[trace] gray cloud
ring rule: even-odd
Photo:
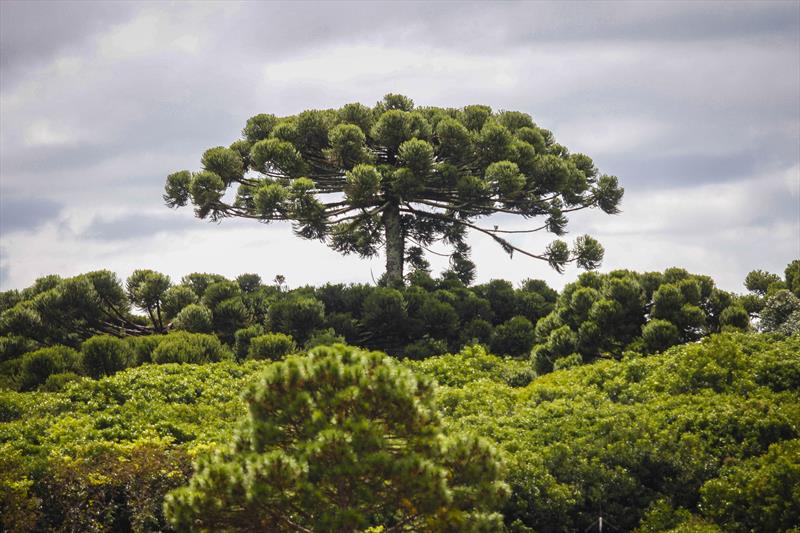
[[[73,1],[53,1],[41,0],[33,2],[22,0],[6,0],[0,4],[0,47],[4,51],[0,56],[0,68],[4,70],[3,83],[14,80],[25,68],[38,65],[65,49],[79,45],[84,42],[93,34],[112,23],[126,18],[134,7],[132,3],[117,2]]]
[[[4,195],[0,195],[0,236],[19,231],[26,230],[31,231],[37,229],[47,222],[56,219],[59,215],[63,206],[53,201],[41,198],[25,197],[16,197]]]
[[[199,228],[198,222],[184,217],[176,217],[167,212],[161,215],[131,213],[126,215],[112,218],[100,217],[95,217],[79,235],[78,237],[98,241],[126,241],[140,239],[147,239],[158,233],[166,233],[175,234],[186,229]]]
[[[40,274],[110,267],[123,271],[146,258],[178,275],[200,267],[189,262],[204,260],[224,270],[227,264],[200,247],[227,246],[225,259],[248,270],[264,235],[277,268],[316,280],[317,272],[307,266],[310,256],[330,267],[320,279],[368,279],[376,263],[341,258],[283,232],[247,222],[209,226],[191,218],[191,211],[170,212],[160,205],[164,176],[177,169],[197,169],[202,150],[235,140],[248,116],[262,111],[288,115],[310,107],[334,107],[353,100],[371,104],[387,92],[406,92],[421,105],[461,106],[473,102],[526,111],[572,150],[591,154],[602,171],[618,175],[627,191],[622,215],[611,222],[600,214],[575,219],[574,232],[589,231],[608,244],[607,264],[653,269],[660,263],[644,261],[633,244],[643,239],[677,263],[713,265],[708,273],[731,281],[766,260],[770,268],[800,254],[782,231],[797,225],[797,195],[775,191],[780,180],[800,182],[800,66],[800,6],[790,2],[676,2],[506,3],[464,2],[177,3],[0,2],[0,107],[0,201],[16,231],[0,235],[5,252],[3,287],[27,284]],[[475,245],[480,277],[530,277],[526,270],[547,268],[517,261],[507,265],[494,250]],[[702,213],[708,191],[723,192],[745,217],[714,204],[717,225]],[[65,226],[78,229],[59,233],[41,222],[49,207],[66,205]],[[752,239],[738,248],[736,263],[715,260],[733,245],[727,231]],[[706,250],[686,243],[693,228],[708,228]],[[5,198],[37,199],[38,205],[6,208]],[[679,209],[670,199],[684,198],[690,209]],[[748,191],[749,205],[737,191]]]

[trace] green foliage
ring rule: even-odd
[[[134,355],[129,345],[121,339],[106,335],[91,337],[81,345],[81,365],[84,372],[95,379],[110,375],[131,365],[134,361]]]
[[[581,275],[575,283],[568,284],[558,298],[553,311],[536,324],[536,344],[533,355],[539,373],[550,371],[558,358],[575,353],[580,354],[586,363],[604,357],[620,358],[626,350],[657,352],[677,344],[696,340],[711,333],[733,328],[745,330],[749,328],[749,315],[732,295],[716,288],[709,277],[691,274],[682,269],[672,268],[662,272],[639,273],[625,270],[613,271],[607,274],[586,273]]]
[[[175,332],[164,336],[152,353],[152,361],[157,364],[174,363],[203,363],[216,362],[232,358],[232,353],[215,336],[206,334],[197,334],[185,332]]]
[[[25,354],[22,359],[20,377],[20,390],[32,390],[45,383],[50,375],[78,370],[80,366],[80,356],[76,351],[68,347],[55,345],[51,347],[44,348]]]
[[[64,372],[66,373],[51,374],[45,383],[39,387],[39,390],[45,392],[58,392],[62,391],[71,383],[85,379],[87,379],[73,372]]]
[[[769,273],[761,270],[755,270],[748,273],[745,279],[744,284],[749,291],[757,293],[762,296],[766,295],[772,287],[778,286],[783,283],[781,279],[778,275]]]
[[[649,353],[662,351],[680,342],[680,334],[677,327],[673,323],[666,320],[658,319],[654,319],[649,322],[643,327],[642,334],[642,338],[645,350]]]
[[[19,450],[15,450],[6,445],[0,445],[0,531],[33,531],[40,517],[39,508],[41,504],[41,499],[36,497],[33,491],[34,483],[26,469],[25,460]]]
[[[491,356],[480,346],[454,354],[403,363],[424,381],[429,377],[439,382],[434,415],[443,416],[441,431],[452,435],[467,432],[483,435],[494,443],[507,466],[504,477],[512,492],[502,508],[506,527],[512,531],[573,531],[586,529],[600,514],[620,530],[659,531],[780,531],[796,520],[797,446],[800,423],[800,338],[779,335],[728,333],[646,357],[630,352],[620,361],[604,360],[578,366],[579,354],[567,354],[554,360],[558,371],[535,379],[529,362]],[[235,433],[236,421],[249,413],[238,394],[266,377],[258,374],[274,362],[143,365],[96,381],[63,374],[50,375],[53,392],[0,392],[0,519],[8,530],[165,530],[160,511],[164,493],[189,480],[188,458],[210,466],[233,453],[227,445]],[[301,416],[307,396],[314,400],[312,407],[354,405],[354,409],[377,405],[392,416],[410,416],[409,410],[386,399],[387,387],[350,388],[347,379],[360,374],[329,362],[313,372],[335,386],[321,387],[284,370],[272,373],[283,377],[272,398],[304,428],[325,427],[311,442],[343,449],[332,436],[350,426],[327,417]],[[474,501],[483,475],[469,479],[456,476],[448,480],[455,501]],[[343,463],[329,455],[315,467],[326,470],[314,478],[331,484],[353,465],[351,454]],[[266,425],[245,424],[240,442],[251,446],[255,434],[282,438],[273,430],[291,417],[267,418]],[[384,356],[339,347],[319,352],[337,358],[349,353],[380,361],[374,369],[383,368]],[[148,336],[124,341],[135,351],[153,349]],[[471,458],[460,462],[449,471],[473,475],[466,465],[481,465]],[[299,369],[318,368],[303,358],[289,357]],[[281,450],[319,450],[323,447],[286,446]],[[232,464],[247,466],[267,463],[232,460]],[[356,420],[345,415],[362,412],[344,409],[341,420]],[[369,523],[391,527],[392,521],[380,519]],[[453,522],[449,530],[464,530],[464,523]],[[421,529],[438,530],[428,522]]]
[[[304,346],[305,351],[318,346],[327,346],[335,344],[345,344],[346,342],[343,336],[336,334],[336,331],[332,328],[328,328],[323,330],[318,330],[312,334],[310,338],[306,342]]]
[[[169,277],[163,274],[151,270],[141,269],[133,272],[126,282],[126,288],[128,296],[134,306],[143,311],[147,312],[155,327],[160,330],[164,329],[163,315],[161,309],[164,296],[171,283]]]
[[[677,515],[664,522],[666,529],[706,531],[729,530],[729,522],[721,521],[702,504],[701,489],[715,478],[725,479],[726,467],[766,453],[770,445],[797,438],[800,413],[794,369],[800,368],[799,339],[730,334],[715,336],[698,344],[673,347],[660,355],[645,358],[631,354],[622,361],[605,360],[541,376],[524,389],[511,389],[500,383],[480,380],[441,391],[439,399],[448,425],[457,429],[469,428],[492,439],[505,452],[512,494],[503,511],[507,526],[523,531],[572,531],[586,529],[600,513],[619,530],[633,530],[644,516],[653,531],[657,520],[644,514],[659,500],[670,501]],[[781,502],[761,517],[754,497],[752,512],[736,504],[731,507],[751,520],[746,530],[773,531],[771,514],[791,507],[792,498],[779,487],[793,486],[790,476],[778,477],[764,472],[764,479],[769,478],[763,501]]]
[[[791,262],[786,268],[784,272],[785,276],[785,282],[786,288],[792,292],[796,296],[800,299],[800,258]]]
[[[250,359],[279,360],[296,351],[297,347],[292,337],[288,335],[280,333],[272,333],[253,337],[250,341],[247,356]]]
[[[764,307],[761,311],[760,316],[761,320],[760,325],[760,330],[768,332],[778,331],[789,335],[800,333],[800,303],[800,299],[792,293],[785,289],[781,289],[766,299]]]
[[[497,327],[494,332],[490,344],[492,352],[497,354],[508,355],[519,358],[528,356],[534,343],[535,338],[534,331],[534,327],[527,318],[520,316],[515,316]]]
[[[250,413],[229,449],[198,465],[189,486],[170,493],[165,504],[166,515],[176,529],[199,528],[219,529],[248,527],[253,524],[274,531],[318,530],[335,531],[360,531],[373,526],[405,525],[412,528],[473,530],[499,527],[500,515],[491,512],[504,493],[499,467],[491,449],[483,441],[464,435],[444,437],[433,401],[433,389],[428,381],[414,378],[409,371],[377,354],[341,347],[314,349],[308,357],[294,358],[271,366],[245,394]]]
[[[272,330],[290,335],[300,343],[304,343],[310,336],[312,332],[324,324],[325,310],[324,304],[315,298],[297,294],[284,298],[273,303],[269,310],[269,321]]]
[[[161,304],[165,320],[172,320],[188,305],[197,303],[198,297],[190,287],[183,285],[169,287],[164,293]]]
[[[185,450],[171,446],[169,441],[149,438],[123,444],[107,444],[91,446],[79,451],[79,457],[57,454],[49,458],[47,470],[41,483],[44,495],[42,505],[47,511],[48,518],[57,518],[49,526],[72,531],[158,531],[166,528],[160,503],[168,491],[186,482],[191,470],[189,457]]]
[[[489,380],[515,387],[521,387],[527,385],[534,377],[533,369],[528,362],[506,357],[501,357],[489,354],[483,346],[474,345],[463,348],[458,354],[448,354],[430,358],[420,361],[406,361],[406,365],[417,373],[435,379],[439,384],[451,387],[462,387],[471,382],[482,380]]]
[[[194,333],[211,333],[213,326],[212,312],[206,306],[192,303],[187,305],[178,313],[173,322],[173,328],[177,330],[183,330]]]
[[[235,332],[234,352],[237,359],[241,361],[247,357],[250,343],[253,338],[264,334],[264,329],[261,325],[258,324],[240,329]]]
[[[130,313],[130,302],[117,276],[110,271],[96,271],[65,279],[55,276],[47,276],[36,281],[34,285],[19,292],[13,300],[14,305],[0,312],[0,334],[14,339],[11,345],[6,347],[14,357],[18,355],[17,349],[25,345],[44,346],[58,344],[76,347],[84,340],[96,334],[105,333],[116,335],[125,334],[140,334],[154,330]]]
[[[153,352],[158,346],[164,337],[163,335],[150,335],[146,336],[128,337],[124,339],[131,349],[133,356],[134,366],[153,362],[152,356]]]
[[[729,464],[722,469],[720,476],[705,483],[701,489],[701,502],[699,506],[705,514],[723,527],[725,531],[788,531],[800,524],[800,440],[795,439],[772,444],[765,454]]]
[[[408,316],[406,303],[402,293],[395,289],[378,287],[364,300],[362,313],[364,326],[370,331],[373,337],[391,340],[395,339],[403,334]]]

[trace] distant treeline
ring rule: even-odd
[[[674,267],[661,272],[612,271],[606,274],[586,272],[559,293],[540,280],[526,280],[518,288],[503,279],[469,287],[450,275],[435,279],[423,271],[414,272],[403,289],[361,284],[332,284],[288,290],[281,275],[268,284],[255,274],[243,274],[232,280],[216,274],[192,273],[174,285],[167,275],[149,270],[136,270],[124,283],[111,271],[96,271],[69,278],[52,275],[40,278],[30,288],[0,292],[0,386],[28,390],[43,386],[51,379],[51,389],[81,374],[97,378],[142,363],[207,362],[228,359],[277,359],[298,349],[339,342],[382,351],[395,356],[416,359],[457,351],[466,345],[483,344],[494,354],[533,360],[533,370],[539,374],[604,358],[620,359],[626,351],[651,353],[728,329],[796,332],[800,326],[800,261],[793,261],[781,276],[760,271],[751,271],[744,283],[749,292],[743,296],[718,289],[711,278]]]

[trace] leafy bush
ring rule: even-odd
[[[143,364],[153,362],[152,356],[153,352],[164,338],[164,335],[147,335],[143,336],[128,337],[124,339],[132,351],[133,361],[133,366],[137,366]]]
[[[234,350],[237,360],[242,360],[246,358],[249,350],[250,343],[253,338],[264,334],[264,328],[259,324],[236,330],[234,337]]]
[[[178,285],[169,288],[164,292],[161,305],[164,316],[166,320],[172,320],[188,305],[197,303],[198,298],[194,291],[189,287],[184,285]]]
[[[733,295],[715,288],[713,281],[706,276],[694,275],[680,268],[671,268],[661,272],[638,273],[626,270],[619,270],[604,274],[589,272],[580,275],[576,282],[568,284],[559,296],[553,311],[537,323],[535,357],[538,372],[543,373],[551,370],[556,359],[575,352],[581,355],[585,363],[607,357],[621,358],[623,353],[630,350],[653,352],[660,351],[679,343],[697,340],[724,327],[746,329],[749,324],[749,315],[735,299]]]
[[[451,387],[461,387],[469,383],[480,380],[488,380],[506,384],[512,387],[521,387],[530,383],[534,376],[531,364],[527,361],[521,361],[506,357],[501,357],[489,354],[484,346],[477,345],[465,347],[456,354],[450,354],[433,357],[419,361],[406,361],[405,364],[417,373],[435,379],[439,384]]]
[[[182,332],[175,332],[164,336],[152,353],[152,361],[159,364],[170,363],[205,363],[221,361],[232,358],[232,353],[213,335]]]
[[[796,315],[800,310],[800,299],[789,291],[784,289],[778,291],[766,300],[765,305],[760,315],[761,320],[760,325],[761,330],[767,332],[780,331],[785,334],[794,334],[800,332],[800,329],[794,329],[793,327],[783,328],[784,324],[798,324],[800,321]]]
[[[300,343],[304,343],[310,336],[312,332],[322,326],[324,320],[325,310],[322,302],[312,297],[298,295],[294,295],[273,303],[269,310],[269,320],[272,330],[290,335]]]
[[[47,509],[47,517],[58,518],[48,526],[62,530],[77,531],[163,531],[166,527],[161,506],[166,493],[186,482],[191,470],[189,457],[185,450],[170,445],[169,441],[154,439],[142,439],[131,443],[95,445],[79,452],[77,458],[59,454],[51,457],[42,483],[44,491],[43,507]]]
[[[57,392],[61,391],[70,383],[86,379],[79,375],[73,372],[65,372],[67,373],[52,374],[49,376],[44,384],[40,386],[40,390],[44,392]]]
[[[297,347],[292,337],[282,333],[271,333],[252,338],[249,344],[248,355],[248,359],[263,359],[275,361],[281,359],[287,355],[296,351]]]
[[[468,380],[460,387],[441,388],[439,398],[448,425],[490,437],[505,453],[512,493],[504,509],[506,524],[513,531],[582,531],[601,514],[619,530],[634,530],[654,503],[666,499],[678,513],[674,521],[679,531],[737,531],[700,504],[702,486],[739,462],[765,454],[771,444],[799,438],[800,399],[797,386],[788,389],[800,370],[800,338],[726,333],[708,338],[701,343],[674,347],[655,357],[636,357],[633,353],[621,361],[605,360],[538,377],[527,387],[516,390],[496,381]],[[771,517],[797,499],[777,489],[793,485],[790,476],[778,477],[765,468],[763,481],[753,481],[755,487],[772,486],[751,503],[731,505],[741,517],[748,516],[746,530],[773,531]],[[771,510],[760,512],[758,501],[782,502]],[[775,471],[794,472],[788,466],[775,460]],[[732,487],[729,494],[740,494]]]
[[[745,331],[750,327],[750,318],[749,314],[745,308],[739,305],[731,305],[723,310],[720,316],[720,325],[724,327],[726,326],[731,327]]]
[[[527,318],[520,316],[515,316],[497,327],[494,332],[490,344],[492,352],[503,355],[510,355],[516,357],[528,357],[535,340],[534,327]]]
[[[306,351],[318,346],[328,346],[336,344],[345,344],[346,342],[344,337],[340,335],[337,335],[336,331],[332,328],[329,328],[315,331],[303,346]]]
[[[666,320],[658,319],[654,319],[647,323],[642,330],[642,338],[645,350],[649,353],[653,353],[662,351],[680,342],[680,335],[678,329],[673,323]]]
[[[63,346],[52,346],[28,353],[23,356],[20,372],[20,390],[32,390],[45,383],[50,375],[79,370],[80,364],[80,356],[74,349]]]
[[[173,321],[173,327],[177,330],[184,330],[193,333],[210,333],[213,327],[212,318],[212,313],[210,309],[203,305],[191,303],[182,308]]]
[[[408,358],[416,360],[423,359],[443,354],[448,351],[446,341],[434,339],[427,335],[422,338],[405,346],[403,350],[403,355]]]
[[[13,335],[9,335],[5,336],[0,336],[0,363],[19,357],[25,353],[34,350],[37,344],[34,340],[19,336]]]
[[[129,366],[133,363],[134,355],[129,345],[124,341],[118,338],[106,335],[99,335],[87,339],[81,346],[81,362],[83,370],[86,374],[96,379],[100,377],[110,375]]]
[[[796,439],[772,444],[765,454],[728,465],[722,469],[720,476],[705,483],[701,489],[701,507],[706,515],[722,526],[725,531],[788,531],[800,524],[800,440]]]

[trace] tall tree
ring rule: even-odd
[[[452,246],[451,264],[461,272],[471,250],[464,240],[469,229],[491,236],[509,255],[515,252],[546,261],[559,272],[570,261],[590,270],[600,264],[604,248],[590,236],[578,237],[571,250],[564,241],[555,240],[541,253],[528,252],[508,241],[508,235],[546,230],[557,235],[564,234],[568,213],[597,206],[607,213],[617,213],[623,190],[614,176],[600,175],[588,155],[570,153],[525,113],[510,111],[494,112],[488,106],[472,105],[460,108],[415,107],[411,98],[390,93],[372,108],[354,102],[339,109],[309,110],[285,118],[263,113],[248,119],[241,138],[228,147],[212,147],[201,156],[202,171],[180,171],[167,176],[164,199],[169,208],[193,204],[197,218],[215,221],[229,217],[244,217],[266,223],[272,221],[293,221],[295,233],[301,237],[322,240],[337,251],[371,257],[385,247],[387,283],[394,285],[402,284],[405,263],[424,264],[423,251],[436,241]],[[528,229],[516,230],[480,226],[476,220],[497,213],[519,215],[525,218],[543,217],[542,223]],[[225,195],[234,186],[236,196]]]

